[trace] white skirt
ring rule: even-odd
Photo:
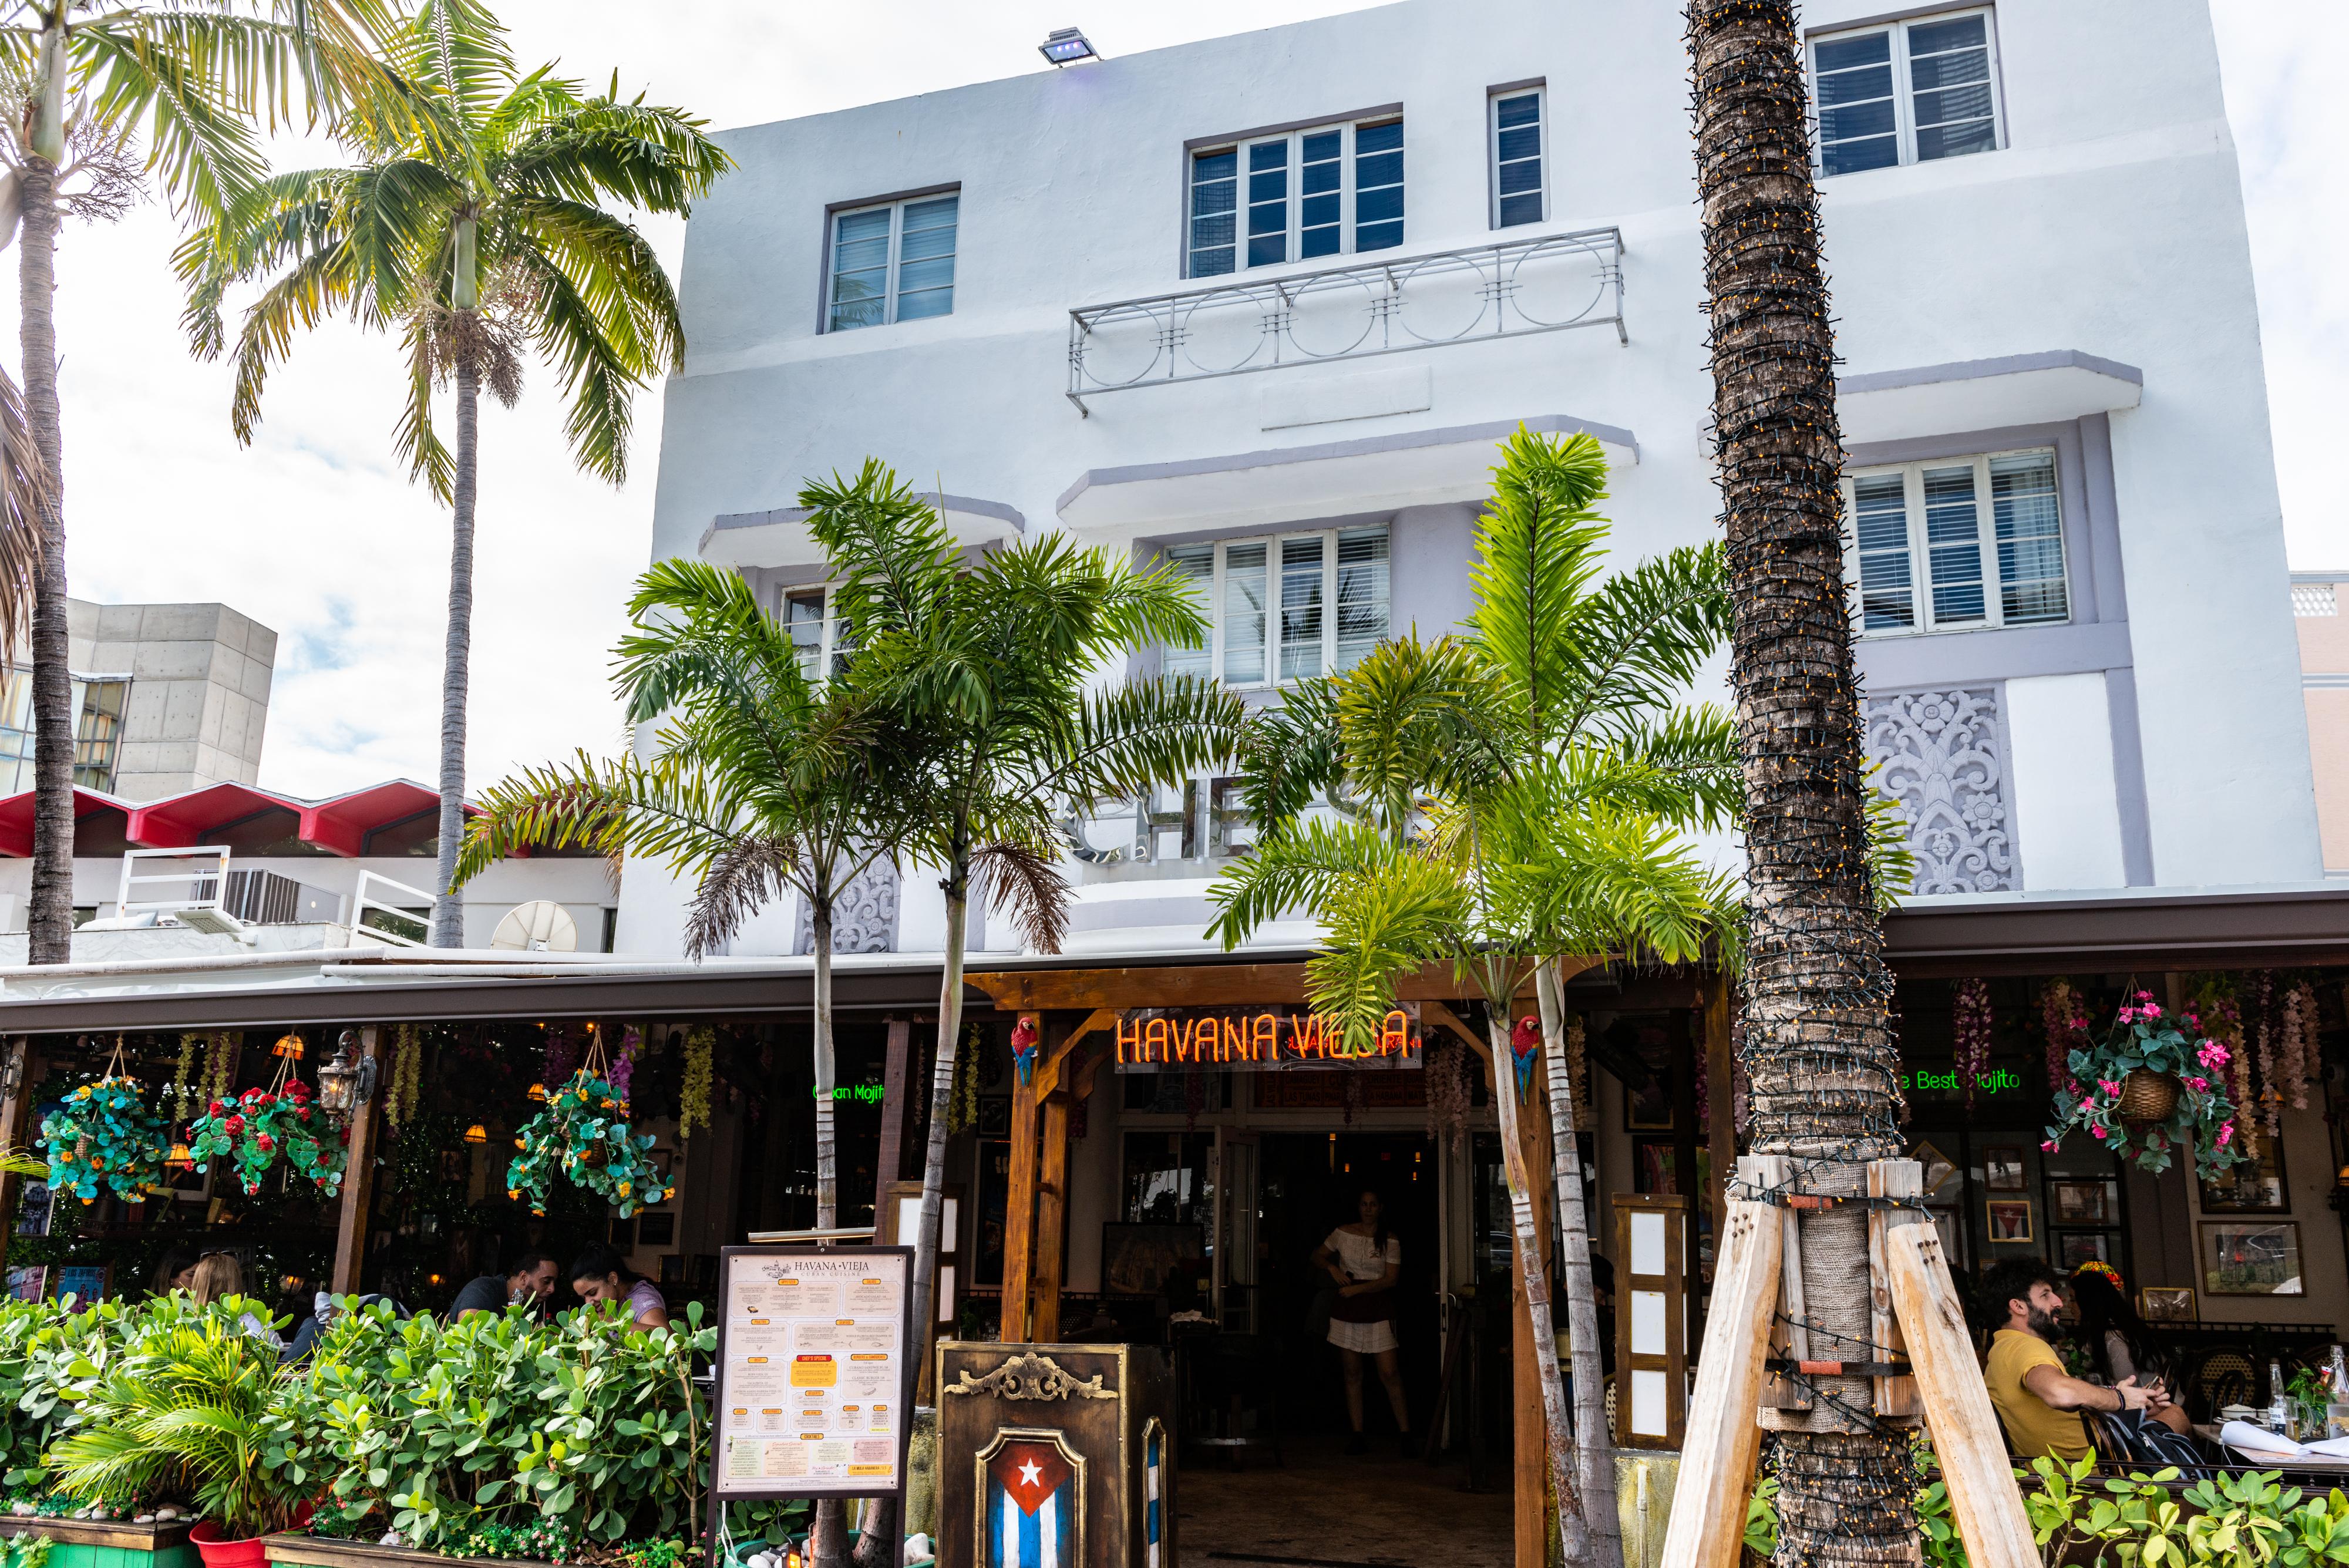
[[[1333,1318],[1330,1324],[1328,1336],[1329,1342],[1341,1348],[1363,1354],[1371,1354],[1398,1349],[1398,1344],[1391,1320],[1383,1319],[1371,1323],[1351,1323]]]

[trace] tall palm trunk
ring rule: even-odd
[[[1899,1154],[1897,1049],[1889,1021],[1890,983],[1868,877],[1861,732],[1843,573],[1833,348],[1813,181],[1801,44],[1789,0],[1690,0],[1687,28],[1696,72],[1693,108],[1715,392],[1713,410],[1733,613],[1732,680],[1744,777],[1749,914],[1743,1059],[1752,1085],[1753,1148],[1805,1160],[1806,1190],[1864,1192],[1859,1163]],[[1811,1410],[1768,1413],[1779,1438],[1780,1562],[1788,1564],[1913,1563],[1917,1547],[1900,1433],[1875,1430],[1867,1378],[1817,1379]],[[1864,1210],[1853,1205],[1802,1214],[1805,1291],[1811,1322],[1845,1345],[1867,1343],[1868,1294]]]
[[[1537,985],[1550,1096],[1558,1223],[1573,1376],[1573,1412],[1578,1480],[1584,1504],[1593,1568],[1621,1568],[1623,1558],[1613,1453],[1606,1416],[1602,1353],[1591,1277],[1589,1241],[1576,1127],[1575,1087],[1568,1063],[1559,968],[1545,962],[1537,971]]]
[[[836,1134],[833,1093],[836,1075],[833,1017],[833,973],[832,949],[833,913],[830,893],[819,880],[817,895],[811,898],[813,971],[812,1061],[816,1168],[816,1229],[830,1230],[839,1226]]]
[[[1591,1563],[1588,1532],[1571,1471],[1575,1446],[1557,1358],[1555,1324],[1548,1287],[1547,1262],[1540,1246],[1534,1211],[1535,1176],[1526,1166],[1520,1137],[1508,1001],[1514,988],[1505,983],[1486,986],[1487,997],[1497,994],[1502,1000],[1487,1003],[1487,1023],[1499,1131],[1521,1286],[1525,1292],[1547,1438],[1547,1459],[1559,1527],[1561,1556],[1568,1565],[1586,1565]]]
[[[470,345],[475,335],[467,333],[455,367],[456,432],[451,566],[444,652],[438,853],[429,943],[434,948],[463,947],[463,909],[455,883],[456,864],[464,826],[463,804],[477,472],[478,367]]]
[[[28,930],[28,960],[35,964],[66,963],[71,956],[75,821],[72,773],[76,722],[71,692],[62,477],[61,426],[54,315],[55,251],[59,218],[52,162],[36,152],[26,157],[22,172],[22,249],[20,254],[20,331],[26,408],[33,441],[48,476],[48,493],[41,504],[40,570],[36,580],[31,649],[35,742],[35,837]]]
[[[924,1321],[916,1344],[923,1358],[916,1369],[929,1367],[936,1326],[935,1307],[929,1305],[937,1272],[942,1220],[943,1183],[960,1025],[969,878],[968,846],[957,837],[944,882],[946,925],[930,1111],[926,1133],[922,1200],[916,1245],[914,1299]]]

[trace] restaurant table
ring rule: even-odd
[[[2292,1456],[2263,1452],[2225,1445],[2220,1440],[2221,1423],[2194,1423],[2192,1428],[2196,1435],[2209,1443],[2238,1462],[2257,1469],[2272,1469],[2349,1474],[2349,1459],[2313,1455]]]

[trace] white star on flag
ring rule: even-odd
[[[1031,1459],[1023,1463],[1019,1469],[1023,1485],[1033,1486],[1038,1483],[1040,1476],[1040,1467]]]

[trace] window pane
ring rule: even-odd
[[[1247,265],[1252,266],[1282,263],[1288,259],[1288,142],[1285,140],[1251,145],[1249,149]]]
[[[1282,542],[1280,678],[1286,681],[1321,674],[1323,587],[1325,540],[1315,538]]]
[[[1908,524],[1902,476],[1897,473],[1857,478],[1853,483],[1855,510],[1854,527],[1859,562],[1863,630],[1913,628],[1916,619],[1909,550]]]
[[[2068,603],[2054,455],[2043,452],[1994,459],[1991,463],[1991,484],[2000,569],[2002,617],[2008,624],[2041,623],[2068,619]]]
[[[1226,546],[1225,560],[1225,592],[1221,630],[1224,639],[1223,680],[1233,684],[1261,684],[1266,679],[1267,586],[1267,546],[1262,544]]]
[[[1385,528],[1343,531],[1338,535],[1337,642],[1335,664],[1338,670],[1349,669],[1387,635],[1390,618],[1391,590],[1388,533]]]
[[[818,678],[821,665],[824,612],[825,590],[819,588],[788,591],[783,605],[784,624],[802,674],[811,680]]]
[[[1304,193],[1300,216],[1300,256],[1308,258],[1339,254],[1341,249],[1340,202],[1342,133],[1332,130],[1303,136],[1300,148],[1300,190]]]
[[[1369,251],[1402,244],[1403,192],[1402,121],[1357,129],[1355,135],[1355,250]]]
[[[1541,99],[1539,93],[1528,93],[1495,100],[1496,187],[1502,198],[1499,205],[1498,227],[1539,221],[1542,216],[1539,110]]]
[[[1987,618],[1973,466],[1961,467],[1926,470],[1923,480],[1933,619],[1936,625],[1961,624]]]
[[[1879,31],[1860,36],[1823,42],[1816,46],[1816,67],[1823,73],[1876,65],[1889,65],[1890,55],[1889,32]]]
[[[833,273],[829,327],[830,331],[880,325],[885,318],[885,290],[890,234],[895,213],[885,209],[842,215],[836,221],[833,262]]]
[[[1214,547],[1211,544],[1176,547],[1164,552],[1167,569],[1187,587],[1204,615],[1213,621],[1212,590]],[[1211,640],[1195,649],[1167,648],[1163,654],[1162,668],[1164,674],[1211,677],[1213,673]]]
[[[1889,30],[1818,44],[1814,49],[1821,170],[1827,176],[1898,164],[1899,152],[1894,110]]]
[[[128,682],[101,680],[86,686],[78,718],[73,762],[73,780],[78,787],[110,791],[113,786],[115,763],[121,733],[122,714]]]
[[[1994,150],[1996,144],[1985,17],[1978,16],[1941,22],[1910,25],[1908,33],[1918,158],[1922,161]]]
[[[1226,275],[1235,270],[1237,152],[1229,151],[1195,155],[1192,171],[1191,213],[1192,216],[1189,276]]]
[[[1822,145],[1822,165],[1824,174],[1830,176],[1896,165],[1899,160],[1896,137],[1885,136],[1880,138]]]

